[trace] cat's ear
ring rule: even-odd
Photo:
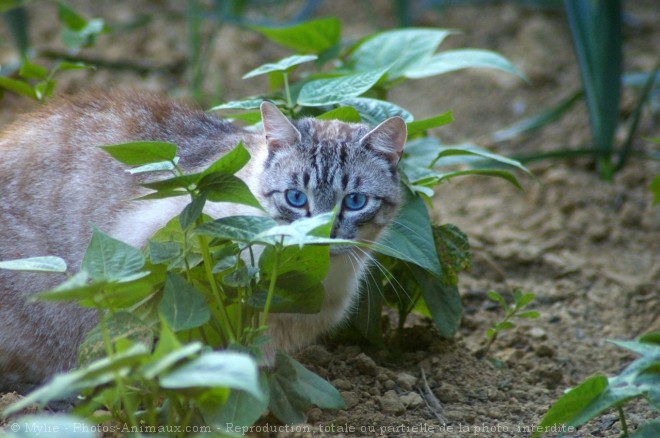
[[[260,107],[264,131],[268,147],[272,151],[298,143],[301,136],[299,132],[274,104],[270,102],[264,101]]]
[[[376,150],[386,155],[393,164],[397,164],[402,155],[407,136],[407,127],[405,121],[400,117],[391,117],[381,123],[363,137],[361,138],[360,143],[363,145],[369,145]]]

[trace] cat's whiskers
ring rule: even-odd
[[[384,278],[388,279],[391,285],[394,292],[398,298],[405,296],[412,304],[413,299],[402,284],[398,280],[389,269],[378,260],[374,255],[367,251],[361,248],[358,248],[359,251],[363,252],[365,256],[368,260],[368,264],[373,264],[382,274]],[[377,243],[372,241],[366,243]]]

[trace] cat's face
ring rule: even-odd
[[[375,241],[384,227],[388,225],[396,213],[400,202],[399,178],[396,169],[406,138],[406,124],[401,118],[391,118],[372,130],[365,125],[349,124],[336,121],[321,121],[313,119],[303,119],[290,123],[273,104],[263,103],[262,114],[269,153],[261,178],[261,193],[264,200],[264,207],[273,218],[282,223],[288,223],[300,218],[312,216],[339,208],[331,237],[371,242]],[[333,253],[343,252],[341,247],[332,248]]]

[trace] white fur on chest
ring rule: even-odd
[[[341,320],[350,306],[354,304],[354,301],[358,294],[359,282],[366,262],[361,258],[352,257],[347,254],[338,255],[331,256],[329,270],[323,282],[325,293],[323,311],[328,313],[334,324]]]

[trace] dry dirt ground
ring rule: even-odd
[[[660,170],[659,163],[633,159],[611,184],[599,181],[589,160],[547,161],[530,166],[538,181],[522,176],[524,193],[506,183],[478,177],[458,179],[437,189],[434,215],[438,221],[457,224],[470,238],[474,251],[473,269],[460,278],[465,315],[457,338],[442,340],[429,322],[415,317],[405,332],[407,350],[395,361],[388,352],[330,342],[308,348],[300,357],[307,366],[332,382],[343,394],[349,407],[340,411],[311,410],[308,415],[309,429],[316,435],[370,436],[505,437],[530,436],[529,431],[565,389],[596,373],[616,374],[634,358],[605,339],[631,339],[647,331],[660,330],[660,207],[652,208],[648,184]],[[461,29],[462,33],[450,38],[446,47],[477,47],[496,50],[508,57],[529,77],[529,84],[505,75],[482,71],[469,71],[404,84],[391,98],[421,119],[453,108],[456,121],[437,133],[447,143],[472,140],[505,154],[584,146],[589,142],[588,119],[581,103],[564,118],[531,136],[502,145],[490,142],[492,132],[558,102],[579,88],[579,77],[565,20],[560,12],[517,7],[505,4],[426,11],[416,16],[416,25]],[[183,23],[161,13],[171,6],[164,1],[73,3],[83,11],[115,23],[129,22],[135,11],[153,17],[148,25],[101,38],[96,48],[87,54],[107,59],[167,65],[181,61],[186,53]],[[254,33],[224,25],[207,53],[212,73],[204,85],[207,94],[228,100],[264,90],[264,82],[240,80],[241,75],[261,63],[276,60],[286,54]],[[660,41],[660,9],[655,0],[627,1],[626,70],[650,70],[658,60]],[[485,344],[485,330],[502,314],[485,296],[491,288],[506,294],[517,287],[538,295],[534,308],[543,314],[538,320],[524,322],[500,337],[490,352],[491,360],[477,358],[475,352]],[[60,91],[113,84],[185,94],[186,75],[100,69],[96,72],[63,74]],[[359,36],[393,24],[390,1],[362,2],[326,1],[317,14],[342,17],[345,35]],[[38,3],[45,11],[32,8],[32,36],[37,46],[57,48],[56,25],[49,5]],[[611,411],[566,436],[618,436],[622,425]],[[32,104],[7,93],[0,107],[0,121],[3,125]],[[625,405],[629,425],[633,429],[654,415],[645,402]],[[642,121],[641,135],[659,136],[658,117],[647,114]],[[636,91],[626,90],[621,114],[630,114]],[[639,139],[635,147],[649,150],[655,146]],[[4,41],[0,60],[12,56]]]

